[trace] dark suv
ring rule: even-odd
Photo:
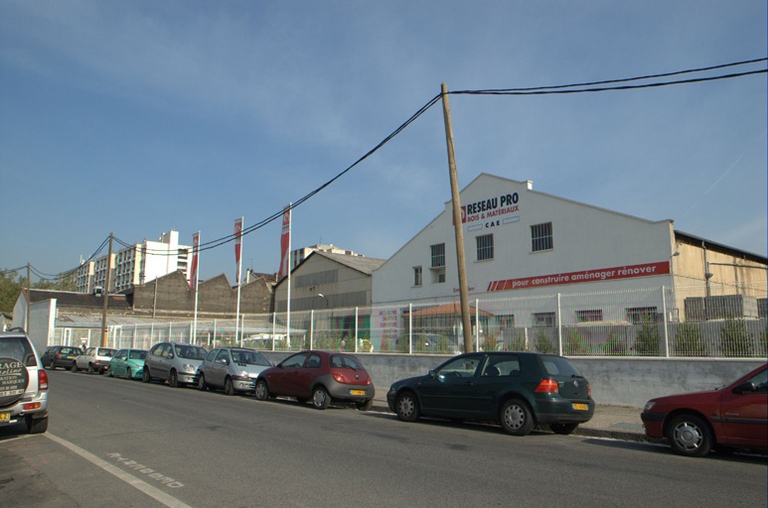
[[[0,425],[25,422],[29,432],[34,434],[46,432],[48,424],[48,376],[30,339],[23,331],[20,332],[0,332]]]
[[[594,404],[589,383],[565,357],[533,353],[497,352],[478,352],[460,355],[447,361],[426,375],[394,382],[387,394],[388,405],[403,421],[414,421],[421,416],[441,417],[457,420],[497,421],[505,432],[515,435],[526,435],[538,424],[548,424],[554,433],[569,434],[581,423],[589,421],[594,413]]]

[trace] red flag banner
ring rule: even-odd
[[[235,246],[235,250],[236,266],[240,267],[241,257],[241,247],[242,229],[244,218],[242,217],[235,220],[234,227]],[[240,284],[239,276],[240,278],[240,271],[238,268],[237,284]]]
[[[281,242],[281,260],[277,278],[280,279],[288,274],[289,269],[290,247],[290,223],[291,219],[290,216],[291,209],[289,205],[285,209],[282,222]]]
[[[193,250],[191,263],[190,270],[190,287],[193,291],[197,291],[198,279],[197,281],[198,271],[198,251],[200,243],[200,232],[198,232],[193,235]]]

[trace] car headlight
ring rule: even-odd
[[[193,373],[193,375],[196,371],[196,367],[190,364],[183,364],[182,367],[183,370],[188,373]]]
[[[655,406],[656,402],[654,401],[648,401],[644,407],[644,411],[647,412],[649,411]]]

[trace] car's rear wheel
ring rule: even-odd
[[[578,427],[579,423],[569,423],[567,424],[550,424],[550,429],[556,434],[564,435],[568,435],[574,432]]]
[[[176,388],[179,387],[178,376],[176,370],[171,370],[168,381],[170,387]]]
[[[360,402],[355,403],[356,408],[361,411],[369,411],[372,407],[373,403],[373,399],[367,399],[366,401]]]
[[[708,424],[703,419],[696,415],[690,414],[682,414],[673,418],[667,428],[666,436],[672,448],[676,453],[687,456],[694,456],[699,457],[707,455],[711,449],[713,444],[713,439],[711,430]]]
[[[405,392],[398,396],[396,401],[395,408],[398,418],[404,421],[411,422],[416,421],[420,415],[419,403],[415,395],[411,392]]]
[[[152,379],[149,369],[145,367],[143,370],[142,375],[142,382],[147,383],[151,383]]]
[[[234,395],[235,391],[233,382],[231,378],[227,377],[225,380],[224,387],[224,391],[225,395],[230,396]]]
[[[94,367],[92,363],[90,363],[89,362],[87,371],[90,375],[91,374],[95,373],[95,371]]]
[[[206,391],[209,387],[205,380],[205,375],[201,372],[199,376],[197,386],[198,390],[202,391]]]
[[[534,424],[533,419],[530,411],[526,403],[519,399],[510,399],[503,404],[500,413],[500,423],[503,429],[506,433],[518,436],[524,436],[532,431]]]
[[[318,386],[313,390],[312,397],[312,405],[317,409],[323,410],[328,408],[331,402],[331,398],[326,390],[323,386]]]
[[[263,401],[268,399],[270,395],[267,383],[264,379],[259,379],[256,384],[254,394],[257,400]]]
[[[47,416],[43,418],[35,419],[30,415],[26,415],[26,422],[29,434],[38,434],[43,433],[47,431],[48,423],[48,418]]]
[[[78,372],[78,367],[76,363],[73,363],[71,367],[71,371],[74,372]]]

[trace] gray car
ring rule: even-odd
[[[238,392],[254,392],[256,380],[260,372],[272,366],[268,359],[260,353],[252,349],[242,348],[221,348],[210,351],[197,371],[197,386],[202,391],[211,388],[222,388],[226,395],[232,395]]]
[[[18,332],[0,332],[0,426],[16,423],[26,423],[28,432],[33,434],[46,432],[48,424],[48,376],[30,339],[22,330]]]
[[[142,377],[142,382],[149,383],[155,379],[166,381],[172,387],[194,384],[196,371],[201,364],[207,353],[205,349],[198,345],[174,342],[162,342],[152,346],[146,354]]]

